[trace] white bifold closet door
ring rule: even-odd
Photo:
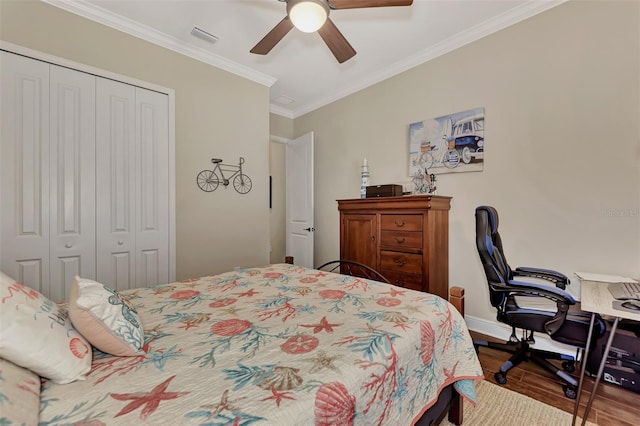
[[[1,52],[1,59],[0,232],[0,266],[2,271],[57,301],[68,300],[69,289],[75,275],[98,280],[117,289],[125,289],[169,282],[169,158],[168,95],[79,71],[6,52]]]
[[[34,64],[31,60],[16,55],[0,52],[1,68],[1,131],[0,168],[1,224],[2,228],[0,252],[1,267],[2,271],[44,293],[49,292],[49,239],[49,163],[50,159],[49,128],[49,65],[45,63]]]
[[[95,277],[95,76],[2,52],[2,231],[1,264],[2,270],[56,300],[66,300],[74,275]]]
[[[96,275],[95,190],[95,90],[96,80],[94,76],[66,68],[50,65],[50,165],[49,182],[50,196],[49,213],[50,235],[50,284],[49,297],[54,300],[68,300],[71,284],[76,275],[91,278]]]
[[[97,84],[97,142],[96,157],[97,187],[97,279],[119,290],[169,282],[169,254],[168,231],[169,227],[168,170],[168,148],[167,95],[105,79],[99,78]]]

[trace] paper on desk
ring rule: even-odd
[[[637,281],[631,278],[627,277],[612,275],[599,274],[595,273],[583,272],[575,272],[576,277],[577,275],[581,280],[593,281],[611,283],[637,283]]]

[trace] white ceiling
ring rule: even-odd
[[[294,118],[348,95],[559,4],[566,0],[415,0],[411,7],[384,7],[331,11],[330,17],[357,52],[356,56],[340,65],[317,33],[305,34],[294,28],[265,56],[251,54],[249,50],[286,15],[285,3],[274,0],[42,0],[51,4],[187,55],[271,87],[271,111],[289,118]],[[220,38],[214,45],[191,35],[194,25]],[[282,96],[294,100],[288,104],[281,103]]]

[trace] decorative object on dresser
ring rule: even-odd
[[[340,213],[340,258],[362,263],[373,268],[389,279],[392,284],[437,295],[446,299],[448,294],[448,217],[451,197],[430,195],[414,195],[410,196],[337,200]]]
[[[367,190],[370,180],[370,176],[368,168],[368,165],[366,157],[365,157],[363,161],[361,176],[360,198],[366,198],[367,196]]]
[[[403,192],[402,185],[394,184],[388,184],[384,185],[374,185],[366,187],[366,198],[380,197],[397,196],[401,196]]]
[[[436,195],[436,174],[428,174],[428,169],[424,168],[424,172],[420,168],[412,177],[412,182],[414,187],[413,194],[429,194]]]

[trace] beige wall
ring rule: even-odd
[[[270,135],[286,139],[292,139],[294,136],[294,121],[295,120],[271,113],[270,116]]]
[[[574,270],[640,276],[640,27],[639,2],[576,2],[567,3],[296,119],[295,136],[315,131],[315,262],[339,257],[339,222],[335,199],[359,197],[359,166],[366,155],[370,168],[372,185],[408,180],[408,123],[484,106],[487,144],[484,172],[439,175],[438,194],[453,196],[450,218],[450,284],[467,288],[467,314],[492,323],[496,313],[489,304],[486,283],[474,243],[474,208],[483,204],[496,206],[501,216],[500,229],[511,266],[523,265],[553,268],[572,276]]]
[[[163,86],[175,90],[176,106],[175,136],[176,144],[176,222],[177,279],[228,271],[236,266],[251,266],[269,263],[269,219],[268,196],[269,156],[269,88],[261,85],[45,4],[33,1],[4,1],[0,3],[0,39],[35,50]],[[196,187],[196,175],[200,170],[211,167],[210,158],[217,157],[231,164],[237,163],[239,155],[246,158],[245,170],[254,183],[250,194],[240,195],[231,188],[221,187],[213,193],[205,193]]]

